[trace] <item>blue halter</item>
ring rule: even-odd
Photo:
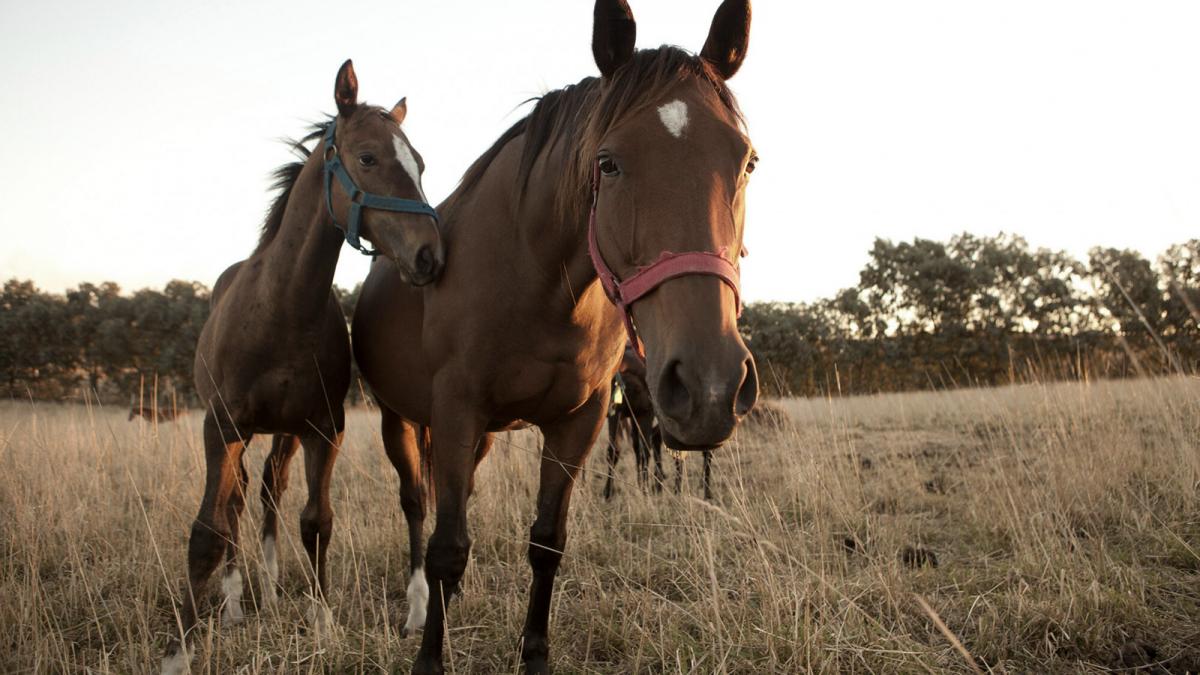
[[[429,204],[422,201],[378,195],[360,190],[351,178],[339,156],[335,142],[336,119],[330,121],[323,139],[325,144],[325,160],[323,166],[327,209],[335,227],[343,232],[347,243],[365,255],[374,257],[381,254],[378,250],[368,249],[363,246],[359,236],[363,208],[427,215],[433,219],[436,225],[439,221],[436,211]],[[335,176],[350,200],[349,219],[345,227],[339,224],[333,212],[332,203],[332,181]]]

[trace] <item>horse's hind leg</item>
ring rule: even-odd
[[[650,444],[652,449],[655,466],[654,472],[655,482],[655,493],[661,493],[666,479],[662,461],[662,448],[663,444],[661,432],[657,427],[653,427],[650,433]]]
[[[649,492],[649,477],[648,473],[649,463],[649,454],[647,445],[639,427],[636,418],[631,418],[630,431],[631,442],[635,457],[637,468],[637,482],[643,493]]]
[[[711,501],[713,497],[711,486],[711,472],[712,452],[707,450],[703,452],[703,486],[705,499]]]
[[[220,562],[233,535],[230,519],[231,510],[230,503],[233,493],[239,489],[243,476],[241,469],[241,458],[250,437],[239,438],[235,431],[222,431],[214,413],[210,411],[206,416],[203,424],[206,462],[206,479],[205,490],[198,514],[192,526],[188,546],[188,579],[183,591],[183,603],[180,614],[181,635],[172,640],[162,665],[162,673],[167,674],[185,673],[189,668],[190,656],[186,640],[198,621],[197,599],[202,596],[207,581]]]
[[[607,465],[608,471],[605,485],[603,495],[606,500],[611,499],[613,492],[613,487],[615,468],[619,460],[620,451],[618,442],[620,419],[618,415],[612,415],[608,417],[608,438]]]
[[[424,626],[429,594],[429,589],[425,575],[423,530],[426,513],[426,497],[423,483],[421,449],[424,438],[418,438],[418,432],[424,437],[424,429],[419,429],[381,404],[382,418],[381,427],[385,450],[400,479],[400,503],[406,519],[409,537],[410,553],[410,578],[407,588],[408,614],[403,632],[406,637]]]
[[[245,509],[248,478],[244,463],[244,457],[238,456],[235,468],[237,478],[226,508],[230,535],[229,541],[226,547],[226,558],[225,569],[221,584],[224,597],[224,603],[221,616],[223,624],[236,625],[245,618],[241,604],[243,590],[243,577],[238,563],[240,518]]]
[[[313,570],[312,585],[313,604],[308,615],[309,625],[315,629],[322,630],[332,623],[332,616],[326,603],[327,583],[327,553],[333,527],[333,512],[329,497],[329,490],[333,467],[342,441],[342,431],[336,431],[330,439],[321,434],[301,437],[305,457],[305,472],[308,489],[308,500],[301,514],[300,523],[301,536]]]
[[[674,461],[676,470],[674,484],[674,491],[676,495],[681,494],[682,488],[682,481],[684,470],[684,465],[682,455],[675,451],[674,456]]]
[[[263,473],[263,483],[260,495],[264,516],[261,537],[264,561],[264,569],[261,576],[261,595],[268,604],[277,599],[279,574],[278,553],[278,509],[283,494],[287,487],[290,462],[299,446],[298,436],[277,433],[273,438],[271,451],[265,461]]]

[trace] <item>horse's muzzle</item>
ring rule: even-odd
[[[655,379],[654,396],[666,445],[676,450],[710,450],[722,444],[729,438],[740,419],[746,415],[757,401],[758,383],[755,364],[746,348],[739,343],[725,359],[671,358],[665,360]]]

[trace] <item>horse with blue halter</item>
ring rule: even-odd
[[[343,242],[388,264],[405,284],[422,285],[434,281],[443,266],[444,254],[435,211],[426,203],[419,181],[423,162],[400,128],[408,109],[403,99],[390,110],[357,103],[357,80],[351,61],[344,62],[334,83],[337,114],[304,140],[318,142],[311,152],[296,144],[302,159],[276,171],[279,194],[270,210],[258,245],[250,257],[226,269],[213,288],[211,313],[201,332],[195,356],[195,386],[206,410],[203,426],[206,473],[205,491],[189,538],[187,581],[184,586],[178,636],[172,642],[163,663],[163,673],[185,673],[191,656],[186,641],[198,620],[197,604],[211,575],[224,559],[222,622],[240,622],[243,581],[238,554],[239,519],[245,507],[248,478],[243,461],[244,450],[255,434],[276,434],[264,472],[262,498],[265,514],[262,541],[265,564],[261,594],[268,602],[276,597],[277,561],[277,505],[286,483],[288,464],[299,443],[304,448],[308,501],[300,517],[301,538],[313,571],[311,621],[317,628],[331,620],[325,597],[327,575],[326,556],[334,525],[328,485],[344,431],[344,401],[350,382],[351,355],[345,317],[332,290],[332,280]]]
[[[750,16],[748,0],[723,1],[699,56],[671,47],[634,51],[636,24],[625,0],[596,1],[591,51],[601,74],[547,94],[469,168],[460,185],[439,207],[450,266],[437,283],[415,290],[388,264],[374,263],[360,295],[352,332],[356,360],[381,408],[384,446],[398,473],[411,548],[409,631],[426,623],[413,673],[442,673],[445,610],[464,573],[470,550],[467,510],[477,464],[486,456],[494,432],[535,423],[544,434],[537,505],[528,552],[533,578],[521,649],[528,673],[549,670],[548,624],[554,581],[566,542],[566,518],[573,486],[604,421],[612,378],[627,338],[643,353],[664,441],[673,449],[711,449],[726,441],[757,399],[755,365],[737,330],[739,254],[742,250],[745,187],[758,159],[726,81],[739,69],[746,53]],[[430,428],[429,454],[437,522],[424,554],[422,543],[425,506],[420,428]]]

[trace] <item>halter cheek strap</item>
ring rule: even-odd
[[[623,281],[618,278],[604,260],[599,248],[596,231],[596,212],[600,180],[598,162],[594,165],[592,185],[592,201],[588,225],[588,252],[606,295],[622,313],[629,342],[644,361],[645,356],[632,319],[632,304],[670,279],[688,275],[703,275],[716,276],[732,290],[739,317],[742,309],[740,297],[740,274],[738,268],[726,258],[727,248],[723,248],[718,252],[690,252],[676,253],[664,250],[654,262],[637,270],[633,275]]]
[[[397,212],[421,214],[431,217],[437,226],[439,220],[436,212],[428,203],[421,201],[380,195],[360,190],[349,175],[339,155],[335,142],[336,119],[331,120],[323,139],[325,144],[325,159],[323,167],[327,211],[335,227],[342,231],[348,244],[365,255],[374,257],[381,254],[378,250],[368,249],[362,245],[360,238],[362,211],[365,208]],[[332,186],[335,176],[350,200],[349,217],[345,227],[339,224],[333,212],[332,201]]]

